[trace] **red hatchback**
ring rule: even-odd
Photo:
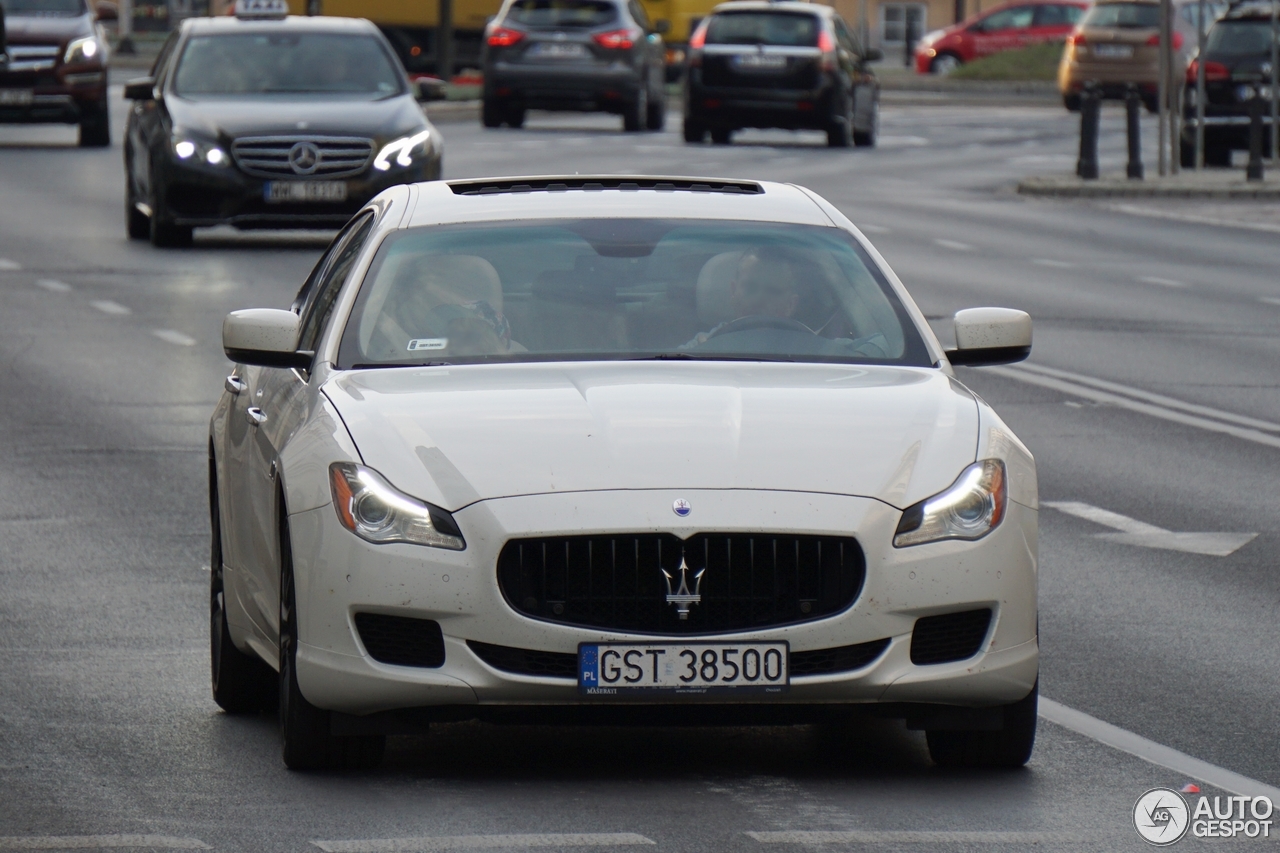
[[[948,74],[961,64],[992,54],[1052,41],[1064,41],[1089,7],[1090,3],[1059,0],[1025,0],[1003,4],[974,16],[961,23],[926,34],[917,45],[915,56],[918,73]]]

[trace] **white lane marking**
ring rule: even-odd
[[[1062,261],[1053,259],[1035,258],[1032,263],[1038,265],[1051,268],[1064,269],[1071,269],[1077,267],[1077,263]]]
[[[885,226],[872,224],[861,224],[856,227],[865,233],[883,234],[892,233],[892,229]]]
[[[91,305],[104,313],[111,315],[126,315],[131,314],[131,310],[125,306],[110,300],[95,300],[90,303]]]
[[[1154,276],[1139,276],[1138,281],[1146,283],[1175,288],[1183,288],[1188,287],[1186,283],[1180,281]]]
[[[962,242],[939,238],[934,240],[934,243],[944,248],[959,251],[967,252],[973,249],[972,245]]]
[[[1260,302],[1271,305],[1280,305],[1280,298],[1274,297],[1260,297],[1259,300]]]
[[[59,293],[64,293],[72,291],[72,287],[64,282],[50,279],[41,279],[36,282],[37,286],[50,292]]]
[[[1280,802],[1280,789],[1211,764],[1046,698],[1042,696],[1038,701],[1039,717],[1123,752],[1237,795],[1248,796],[1267,796],[1274,802]]]
[[[340,841],[312,841],[311,843],[327,853],[411,853],[471,849],[550,847],[599,847],[610,846],[655,845],[653,840],[635,833],[602,833],[556,834],[538,834],[438,836]]]
[[[758,842],[770,844],[889,844],[920,843],[975,844],[1006,843],[1029,844],[1081,842],[1087,838],[1071,833],[1002,831],[883,831],[857,830],[853,831],[785,831],[747,832],[743,833]]]
[[[887,136],[881,135],[877,141],[878,145],[889,147],[925,147],[931,145],[931,141],[926,137],[906,135],[907,136]]]
[[[1253,420],[1225,413],[1215,415],[1219,420],[1185,414],[1171,409],[1088,387],[1077,383],[1029,372],[1024,369],[994,366],[983,369],[987,372],[1022,382],[1052,389],[1069,395],[1112,405],[1166,420],[1209,431],[1223,434],[1271,447],[1280,448],[1280,436],[1268,435],[1258,430],[1239,427],[1222,421]],[[1268,425],[1267,429],[1277,429],[1279,425]],[[1186,408],[1192,404],[1181,404]]]
[[[49,850],[117,848],[174,849],[194,850],[199,849],[211,849],[209,845],[198,839],[151,835],[93,835],[89,836],[60,836],[0,837],[0,850]]]
[[[156,337],[169,343],[181,346],[193,346],[197,341],[193,338],[176,330],[166,329],[157,329],[152,332]]]
[[[1230,228],[1236,228],[1274,233],[1280,233],[1280,225],[1270,223],[1239,220],[1225,220],[1209,216],[1186,213],[1158,208],[1147,208],[1130,204],[1112,204],[1103,206],[1116,211],[1132,215],[1168,219],[1191,223]]]
[[[0,258],[0,271],[14,271],[21,270],[22,268],[21,264],[6,258]]]
[[[1211,556],[1225,557],[1252,541],[1258,534],[1254,533],[1206,532],[1174,532],[1110,511],[1081,502],[1046,502],[1042,504],[1073,516],[1119,531],[1115,533],[1095,534],[1096,538],[1130,545]]]

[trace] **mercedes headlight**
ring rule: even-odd
[[[172,141],[173,154],[181,161],[199,161],[213,166],[224,167],[230,165],[230,159],[226,151],[216,144],[176,133]]]
[[[452,550],[464,550],[466,546],[460,530],[450,514],[439,508],[401,493],[376,472],[362,465],[338,461],[330,466],[330,476],[334,505],[341,524],[362,539],[375,544],[402,542]]]
[[[969,465],[948,489],[908,508],[904,511],[893,540],[894,547],[904,547],[947,539],[975,540],[984,536],[996,527],[1004,517],[1007,501],[1007,488],[1004,464],[1000,460],[988,459]]]
[[[418,133],[397,139],[384,146],[380,151],[374,161],[374,168],[380,171],[388,171],[394,164],[401,167],[408,167],[413,164],[415,156],[425,154],[429,147],[430,130],[424,130]]]
[[[63,60],[64,64],[78,64],[104,60],[105,49],[103,45],[96,36],[88,36],[73,40],[68,44]]]

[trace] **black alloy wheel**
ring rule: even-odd
[[[482,102],[482,112],[481,117],[482,125],[486,128],[500,128],[506,117],[506,112],[502,105],[491,99],[486,98]]]
[[[711,139],[713,144],[720,145],[726,145],[731,144],[732,140],[733,130],[726,128],[713,128],[711,131]]]
[[[927,730],[926,737],[930,755],[935,764],[946,767],[1020,768],[1029,761],[1034,745],[1037,721],[1038,681],[1026,698],[1003,707],[1004,727],[995,731],[969,731]]]
[[[624,108],[623,117],[623,128],[625,132],[640,132],[644,129],[648,113],[648,94],[646,89],[642,87],[638,92],[636,98]]]
[[[105,96],[102,100],[84,110],[79,125],[79,136],[78,143],[80,147],[109,147],[111,143],[109,109],[108,102]]]
[[[688,117],[685,117],[683,123],[683,137],[685,142],[691,144],[699,144],[703,143],[707,131],[706,127],[699,122]]]
[[[252,654],[240,651],[232,641],[226,616],[224,574],[218,491],[214,458],[209,459],[210,473],[211,550],[210,557],[210,637],[211,683],[213,699],[227,714],[245,714],[271,710],[276,700],[275,675],[267,664]]]
[[[372,769],[381,762],[385,749],[386,737],[381,735],[344,737],[330,734],[330,713],[311,704],[301,693],[296,676],[297,644],[296,587],[294,581],[291,541],[283,495],[278,494],[280,581],[279,652],[279,720],[284,764],[291,770],[347,770]]]

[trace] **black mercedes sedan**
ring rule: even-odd
[[[337,228],[386,187],[441,177],[443,142],[418,103],[434,94],[411,83],[384,36],[369,21],[326,17],[295,17],[280,15],[186,19],[163,46],[150,76],[128,83],[124,96],[132,102],[125,143],[127,230],[132,239],[150,239],[155,246],[186,245],[196,227],[230,225],[240,228]]]

